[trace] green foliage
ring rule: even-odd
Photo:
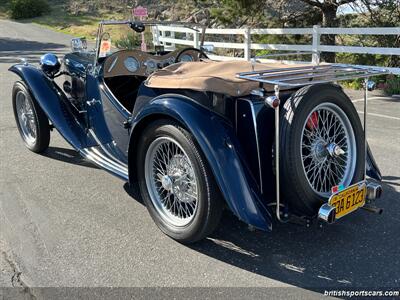
[[[363,79],[354,79],[356,80],[352,80],[342,81],[341,84],[342,85],[347,88],[350,89],[359,90],[363,88]]]
[[[389,95],[395,95],[395,94],[399,95],[400,93],[400,76],[390,76],[387,80],[384,91]]]
[[[140,35],[133,33],[134,32],[130,32],[126,34],[126,35],[115,41],[115,46],[120,49],[137,49],[141,44],[141,39]]]
[[[127,49],[131,50],[133,49],[137,49],[141,47],[141,43],[142,41],[141,36],[142,35],[135,32],[128,32],[128,33],[124,35],[118,39],[114,42],[115,46],[119,49]],[[152,35],[151,33],[146,31],[145,34],[145,41],[151,41],[152,39]]]
[[[19,19],[30,18],[40,16],[50,11],[50,7],[47,0],[13,0],[10,2],[9,9],[11,18],[15,19]]]

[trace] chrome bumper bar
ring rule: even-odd
[[[382,196],[382,186],[374,182],[367,182],[366,200],[368,201],[363,207],[359,207],[370,212],[381,214],[383,211],[383,209],[373,206],[369,202],[377,199]],[[320,208],[318,212],[318,219],[327,223],[330,224],[334,223],[336,220],[336,211],[335,207],[325,202]]]

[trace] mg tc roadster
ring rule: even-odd
[[[118,21],[103,21],[99,25],[95,47],[88,51],[85,39],[72,39],[72,51],[60,59],[50,53],[42,55],[39,67],[25,62],[11,66],[10,70],[22,78],[13,85],[12,97],[15,119],[21,136],[27,148],[34,152],[44,152],[49,145],[51,132],[54,127],[76,151],[88,160],[139,189],[142,198],[153,220],[164,233],[182,243],[195,242],[209,235],[217,226],[223,209],[228,209],[242,221],[258,229],[270,231],[275,222],[291,222],[307,224],[314,220],[331,223],[360,208],[375,212],[382,212],[372,202],[381,195],[381,175],[366,140],[367,95],[372,84],[368,77],[386,73],[385,70],[333,64],[303,65],[265,64],[259,56],[249,61],[214,61],[209,59],[211,47],[204,45],[204,30],[192,24],[176,24],[202,34],[197,48],[189,47],[175,50],[159,43],[152,48],[143,40],[158,31],[156,22]],[[337,81],[364,77],[365,87],[364,113],[362,122],[352,103]],[[125,42],[111,42],[111,35],[116,33],[111,26],[120,26],[129,31]]]

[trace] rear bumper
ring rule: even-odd
[[[381,197],[383,192],[382,187],[380,184],[373,182],[366,182],[366,201],[364,205],[360,207],[368,211],[378,213],[382,213],[382,209],[377,208],[371,205],[370,202],[375,200]],[[336,215],[336,208],[328,203],[324,203],[320,208],[318,212],[318,219],[326,223],[331,224],[337,220]]]

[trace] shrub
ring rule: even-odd
[[[139,47],[140,47],[141,42],[140,35],[136,34],[132,33],[134,32],[130,32],[125,36],[124,36],[119,39],[115,41],[115,46],[120,49],[135,49]]]
[[[392,75],[393,76],[388,76],[388,78],[385,87],[385,92],[389,95],[391,95],[400,94],[400,76],[396,76]]]
[[[116,40],[114,44],[119,49],[139,49],[141,46],[141,42],[142,42],[141,38],[141,34],[136,33],[131,31],[132,32],[129,32],[125,35]],[[148,41],[152,41],[152,34],[149,32],[145,32],[145,41],[150,42]]]
[[[10,14],[11,18],[15,19],[19,19],[30,18],[40,16],[49,11],[50,7],[47,1],[48,0],[12,0],[10,4]]]

